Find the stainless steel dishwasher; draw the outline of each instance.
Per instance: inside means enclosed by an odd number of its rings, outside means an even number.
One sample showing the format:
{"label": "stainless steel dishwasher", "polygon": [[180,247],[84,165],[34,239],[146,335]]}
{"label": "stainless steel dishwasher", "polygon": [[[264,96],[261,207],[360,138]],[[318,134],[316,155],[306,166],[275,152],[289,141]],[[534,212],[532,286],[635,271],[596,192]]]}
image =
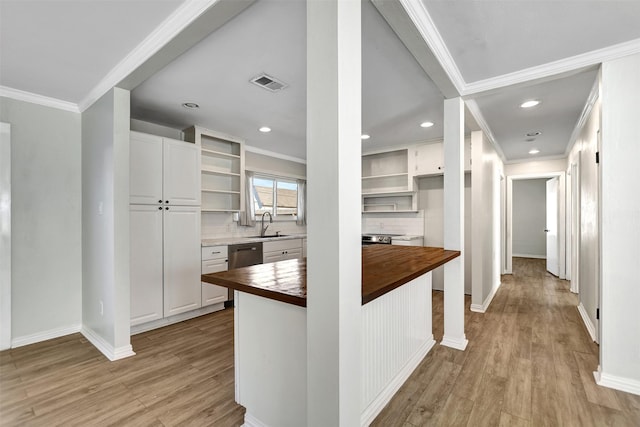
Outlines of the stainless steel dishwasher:
{"label": "stainless steel dishwasher", "polygon": [[[256,243],[249,243],[229,245],[228,248],[228,269],[230,270],[242,267],[250,266],[263,263],[263,246],[261,241]],[[228,298],[231,302],[234,298],[233,290],[230,288]]]}

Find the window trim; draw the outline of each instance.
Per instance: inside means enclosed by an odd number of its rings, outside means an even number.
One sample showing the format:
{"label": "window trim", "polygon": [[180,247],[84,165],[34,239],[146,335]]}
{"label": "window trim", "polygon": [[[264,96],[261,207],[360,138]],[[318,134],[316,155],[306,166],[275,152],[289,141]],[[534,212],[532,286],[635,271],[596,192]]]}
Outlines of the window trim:
{"label": "window trim", "polygon": [[[271,214],[274,222],[297,222],[297,210],[295,214],[277,214],[277,184],[279,180],[285,182],[296,185],[296,199],[298,190],[299,191],[298,178],[288,176],[256,171],[252,171],[254,180],[253,191],[255,191],[255,179],[265,179],[274,181],[272,189],[273,195],[273,205]],[[254,211],[253,216],[253,221],[259,221],[262,215]],[[252,196],[252,200],[255,204],[255,192]]]}

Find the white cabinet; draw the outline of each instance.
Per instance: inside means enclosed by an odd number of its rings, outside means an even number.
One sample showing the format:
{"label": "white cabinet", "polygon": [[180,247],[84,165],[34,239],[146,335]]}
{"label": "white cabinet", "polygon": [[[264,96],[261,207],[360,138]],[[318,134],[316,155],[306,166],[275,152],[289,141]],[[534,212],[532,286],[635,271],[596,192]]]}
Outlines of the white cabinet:
{"label": "white cabinet", "polygon": [[[201,273],[205,274],[228,270],[228,246],[202,247],[202,264]],[[201,286],[202,300],[202,307],[225,302],[228,298],[228,289],[224,287],[202,282]]]}
{"label": "white cabinet", "polygon": [[201,307],[200,252],[200,149],[195,144],[131,131],[130,148],[130,260],[131,325],[137,325],[191,310]]}
{"label": "white cabinet", "polygon": [[409,150],[402,149],[392,151],[366,155],[362,156],[362,212],[415,212],[417,208],[417,201],[416,194],[413,190],[413,175],[409,173]]}
{"label": "white cabinet", "polygon": [[163,211],[162,207],[147,205],[130,205],[130,287],[131,326],[163,318]]}
{"label": "white cabinet", "polygon": [[185,139],[193,142],[201,148],[202,212],[237,212],[244,209],[244,200],[242,196],[244,189],[244,141],[235,137],[195,126],[185,130]]}
{"label": "white cabinet", "polygon": [[407,246],[423,246],[423,241],[425,240],[421,237],[418,238],[406,239],[399,238],[401,239],[392,238],[392,245]]}
{"label": "white cabinet", "polygon": [[178,206],[130,205],[130,261],[131,325],[137,325],[201,307],[200,258],[200,213],[198,207]]}
{"label": "white cabinet", "polygon": [[302,239],[289,239],[285,240],[263,242],[263,263],[268,263],[291,259],[302,259],[303,255]]}
{"label": "white cabinet", "polygon": [[164,234],[163,238],[164,268],[164,316],[166,317],[192,310],[201,307],[200,252],[200,209],[196,207],[182,206],[169,206],[164,209]]}
{"label": "white cabinet", "polygon": [[[438,175],[444,173],[444,151],[443,142],[437,142],[433,143],[417,145],[412,151],[414,156],[413,169],[414,176],[419,176]],[[464,171],[471,171],[471,139],[465,139],[464,144]]]}
{"label": "white cabinet", "polygon": [[130,139],[130,204],[156,204],[200,206],[200,150],[195,144],[132,131]]}

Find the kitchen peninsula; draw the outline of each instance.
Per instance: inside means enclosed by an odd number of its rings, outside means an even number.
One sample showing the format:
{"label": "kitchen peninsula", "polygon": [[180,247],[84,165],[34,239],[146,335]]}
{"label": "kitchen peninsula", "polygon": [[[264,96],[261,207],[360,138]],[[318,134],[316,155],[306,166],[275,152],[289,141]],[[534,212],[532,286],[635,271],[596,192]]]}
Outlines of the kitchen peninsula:
{"label": "kitchen peninsula", "polygon": [[[307,360],[306,318],[306,260],[293,259],[279,262],[202,275],[202,281],[234,289],[236,305],[235,314],[235,371],[236,401],[247,409],[245,420],[246,425],[297,426],[306,424]],[[460,255],[459,251],[450,251],[439,248],[372,245],[362,247],[361,411],[361,425],[368,425],[376,416],[435,343],[432,333],[431,298],[431,271]]]}

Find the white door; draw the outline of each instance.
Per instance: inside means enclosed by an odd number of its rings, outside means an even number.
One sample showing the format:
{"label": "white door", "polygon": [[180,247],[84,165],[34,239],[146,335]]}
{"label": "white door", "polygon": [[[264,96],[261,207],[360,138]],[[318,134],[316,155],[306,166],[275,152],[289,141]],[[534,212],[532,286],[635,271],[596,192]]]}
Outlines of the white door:
{"label": "white door", "polygon": [[130,204],[155,204],[162,203],[163,195],[163,177],[163,149],[162,138],[155,136],[137,132],[131,132],[130,143]]}
{"label": "white door", "polygon": [[200,211],[199,207],[175,206],[166,206],[164,212],[164,316],[167,317],[201,307],[201,251],[200,228]]}
{"label": "white door", "polygon": [[547,271],[556,276],[559,275],[558,239],[558,185],[559,179],[556,177],[546,181],[546,227],[545,231],[546,235],[546,261]]}
{"label": "white door", "polygon": [[[204,307],[210,305],[227,301],[228,297],[228,288],[223,287],[205,282],[202,282],[202,306]],[[214,273],[228,270],[228,261],[226,257],[217,259],[207,260],[202,262],[202,274]]]}
{"label": "white door", "polygon": [[163,210],[162,206],[144,205],[130,205],[130,270],[131,322],[132,326],[162,318],[163,314]]}
{"label": "white door", "polygon": [[201,189],[200,180],[201,176],[200,171],[200,147],[192,143],[164,138],[163,169],[163,191],[165,203],[172,205],[200,206]]}

